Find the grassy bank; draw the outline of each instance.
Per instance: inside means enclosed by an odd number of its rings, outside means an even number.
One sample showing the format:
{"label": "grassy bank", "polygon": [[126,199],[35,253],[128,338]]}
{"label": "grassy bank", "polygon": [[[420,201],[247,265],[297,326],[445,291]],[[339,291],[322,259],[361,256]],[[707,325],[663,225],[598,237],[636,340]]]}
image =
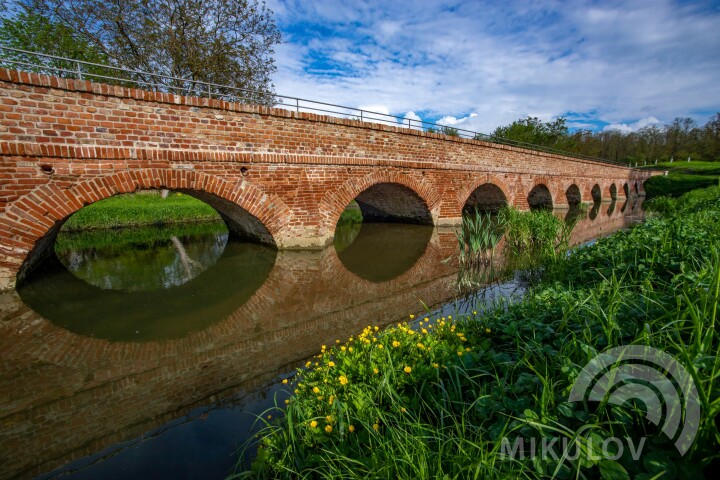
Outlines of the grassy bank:
{"label": "grassy bank", "polygon": [[[720,187],[657,203],[653,218],[630,231],[622,231],[548,264],[542,280],[518,303],[501,305],[463,317],[417,319],[385,329],[370,326],[345,342],[327,347],[287,384],[295,392],[286,405],[268,413],[278,420],[266,420],[253,470],[237,475],[264,478],[664,478],[702,478],[704,468],[717,459],[720,445],[717,417],[720,406],[720,362],[718,358],[717,309],[720,292]],[[690,373],[698,390],[702,412],[697,439],[683,457],[663,433],[646,419],[642,403],[568,402],[570,390],[581,369],[601,352],[615,346],[633,344],[653,346],[676,358]],[[627,449],[618,457],[598,456],[601,444],[615,437],[643,446],[638,459],[633,459]],[[556,456],[529,456],[527,445],[558,437]],[[522,438],[524,455],[513,455],[502,445],[515,445]]]}
{"label": "grassy bank", "polygon": [[650,178],[644,185],[648,199],[660,196],[665,196],[678,197],[683,194],[692,190],[718,185],[718,181],[720,178],[720,162],[685,162],[679,161],[670,163],[661,163],[650,168],[655,169],[665,170],[669,172],[667,176],[658,176]]}
{"label": "grassy bank", "polygon": [[94,203],[83,208],[71,216],[63,226],[63,231],[73,231],[154,225],[165,225],[181,223],[217,221],[222,221],[219,215],[213,208],[201,201],[190,196],[171,192],[167,198],[161,198],[160,193],[151,192],[139,194],[127,194],[117,195]]}

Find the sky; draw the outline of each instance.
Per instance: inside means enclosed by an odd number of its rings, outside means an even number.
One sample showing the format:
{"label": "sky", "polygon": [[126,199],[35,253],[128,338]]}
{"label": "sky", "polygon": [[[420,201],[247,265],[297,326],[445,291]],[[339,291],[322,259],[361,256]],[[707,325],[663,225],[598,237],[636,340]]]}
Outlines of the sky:
{"label": "sky", "polygon": [[277,93],[398,115],[486,133],[520,118],[535,116],[545,121],[563,116],[572,129],[616,129],[628,132],[650,125],[670,123],[675,117],[692,117],[702,125],[720,109],[720,1],[624,0],[593,1],[515,0],[492,1],[370,0],[266,0],[283,35],[283,43],[275,48],[277,71],[273,78]]}

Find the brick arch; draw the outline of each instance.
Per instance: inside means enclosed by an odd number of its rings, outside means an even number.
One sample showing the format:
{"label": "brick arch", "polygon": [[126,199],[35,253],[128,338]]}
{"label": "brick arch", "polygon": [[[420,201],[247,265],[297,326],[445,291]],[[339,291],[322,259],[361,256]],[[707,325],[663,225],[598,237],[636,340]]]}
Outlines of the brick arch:
{"label": "brick arch", "polygon": [[357,179],[349,179],[336,189],[325,194],[319,204],[320,215],[324,218],[323,229],[327,232],[332,233],[343,211],[349,203],[366,190],[376,185],[383,184],[397,184],[407,188],[417,195],[425,204],[432,218],[433,224],[437,221],[441,199],[439,193],[424,179],[392,171],[380,170]]}
{"label": "brick arch", "polygon": [[[553,187],[555,186],[548,177],[540,176],[535,178],[529,184],[524,196],[526,200],[528,200],[531,193],[537,187],[541,186],[545,188],[549,194],[551,203],[552,203],[551,208],[558,204],[557,199],[557,193]],[[528,205],[530,205],[529,199],[528,201]]]}
{"label": "brick arch", "polygon": [[470,183],[463,189],[457,192],[457,198],[458,205],[457,210],[457,216],[460,216],[467,202],[475,191],[481,187],[488,184],[492,185],[500,189],[502,192],[508,205],[513,205],[515,200],[514,195],[514,189],[511,188],[505,180],[500,177],[493,175],[487,175],[480,181]]}
{"label": "brick arch", "polygon": [[582,190],[576,182],[571,180],[567,182],[563,183],[562,188],[564,193],[564,197],[568,205],[580,205],[583,201],[583,197]]}
{"label": "brick arch", "polygon": [[594,203],[598,201],[602,201],[603,197],[603,190],[599,183],[590,181],[588,184],[588,193],[587,197]]}
{"label": "brick arch", "polygon": [[[214,175],[192,171],[168,169],[145,169],[126,171],[82,181],[68,188],[61,188],[56,185],[43,185],[22,196],[10,204],[0,218],[0,245],[4,246],[0,254],[0,265],[20,279],[39,261],[52,245],[61,226],[68,217],[86,205],[118,194],[147,189],[168,189],[188,193],[210,203],[225,217],[243,224],[249,214],[257,219],[267,232],[268,238],[257,238],[266,243],[274,243],[274,238],[282,227],[291,220],[292,213],[287,205],[276,196],[266,194],[259,188],[245,181],[233,182]],[[13,246],[11,251],[6,245]]]}

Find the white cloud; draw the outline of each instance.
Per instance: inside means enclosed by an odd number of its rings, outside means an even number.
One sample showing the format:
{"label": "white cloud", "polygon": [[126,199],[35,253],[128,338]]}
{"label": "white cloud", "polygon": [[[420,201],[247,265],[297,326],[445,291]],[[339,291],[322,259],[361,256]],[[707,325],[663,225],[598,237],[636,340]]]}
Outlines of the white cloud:
{"label": "white cloud", "polygon": [[413,111],[409,111],[405,114],[404,119],[409,127],[413,129],[421,130],[423,129],[422,122],[422,118]]}
{"label": "white cloud", "polygon": [[413,2],[385,2],[380,0],[315,2],[296,0],[271,0],[270,5],[276,12],[287,43],[278,48],[275,81],[277,92],[351,106],[371,104],[382,105],[391,113],[418,112],[425,119],[455,120],[459,127],[489,133],[497,127],[529,115],[548,120],[572,112],[582,125],[596,125],[598,121],[623,128],[638,129],[641,121],[652,118],[664,123],[678,116],[691,116],[704,124],[704,112],[720,111],[720,11],[710,3],[679,3],[673,0],[652,0],[560,3],[553,0],[494,2],[440,2],[420,0]]}
{"label": "white cloud", "polygon": [[643,128],[648,126],[657,125],[661,123],[657,118],[651,116],[639,120],[639,121],[630,124],[624,123],[615,123],[607,125],[603,129],[604,131],[615,130],[619,131],[623,133],[629,133],[637,131]]}

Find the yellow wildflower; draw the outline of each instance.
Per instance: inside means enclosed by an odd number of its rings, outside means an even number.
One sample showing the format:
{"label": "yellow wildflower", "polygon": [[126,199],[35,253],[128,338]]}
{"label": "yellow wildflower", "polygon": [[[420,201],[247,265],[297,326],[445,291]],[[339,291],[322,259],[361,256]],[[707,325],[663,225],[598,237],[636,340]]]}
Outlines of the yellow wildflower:
{"label": "yellow wildflower", "polygon": [[464,352],[460,351],[458,351],[457,354],[458,356],[462,356]]}
{"label": "yellow wildflower", "polygon": [[401,413],[405,413],[406,411],[405,407],[401,407],[400,409]]}
{"label": "yellow wildflower", "polygon": [[349,425],[348,427],[348,431],[351,433],[353,433],[355,431],[355,427],[353,425]]}
{"label": "yellow wildflower", "polygon": [[374,368],[373,370],[374,374],[378,374],[379,372],[378,368]]}
{"label": "yellow wildflower", "polygon": [[310,424],[311,428],[316,428],[318,424],[318,422],[314,420],[310,422]]}
{"label": "yellow wildflower", "polygon": [[376,431],[380,430],[379,429],[379,425],[380,424],[377,423],[373,424],[373,429]]}
{"label": "yellow wildflower", "polygon": [[267,415],[267,419],[269,420],[272,419],[272,415]]}
{"label": "yellow wildflower", "polygon": [[428,330],[424,328],[420,331],[424,334],[427,334],[428,332]]}
{"label": "yellow wildflower", "polygon": [[382,349],[384,348],[383,344],[378,344],[377,348]]}
{"label": "yellow wildflower", "polygon": [[378,326],[374,326],[374,330],[377,331],[379,330],[379,327]]}
{"label": "yellow wildflower", "polygon": [[466,352],[470,352],[471,351],[471,347],[470,349],[469,347],[465,349]]}
{"label": "yellow wildflower", "polygon": [[316,386],[314,387],[313,388],[313,393],[317,394],[320,393],[320,389]]}
{"label": "yellow wildflower", "polygon": [[410,319],[414,319],[416,317],[412,314],[410,314],[409,317]]}
{"label": "yellow wildflower", "polygon": [[283,379],[282,382],[282,384],[288,384],[288,380],[287,379]]}
{"label": "yellow wildflower", "polygon": [[341,350],[344,351],[346,350],[346,346],[342,345],[344,346],[341,346]]}
{"label": "yellow wildflower", "polygon": [[432,364],[434,368],[439,368],[439,367],[438,363],[434,363]]}
{"label": "yellow wildflower", "polygon": [[491,334],[491,330],[490,328],[486,328],[485,331],[485,332],[489,334],[490,332]]}
{"label": "yellow wildflower", "polygon": [[417,347],[420,349],[424,350],[425,348],[424,344],[420,343],[419,344],[418,342]]}
{"label": "yellow wildflower", "polygon": [[396,348],[400,346],[401,345],[399,341],[393,341],[393,347],[397,347]]}
{"label": "yellow wildflower", "polygon": [[328,433],[331,433],[333,429],[331,425],[326,425],[325,427],[325,431]]}
{"label": "yellow wildflower", "polygon": [[332,361],[328,362],[328,367],[334,367],[335,365],[336,364]]}
{"label": "yellow wildflower", "polygon": [[290,400],[286,399],[285,402],[285,403],[287,406],[290,402]]}
{"label": "yellow wildflower", "polygon": [[409,366],[405,366],[404,368],[404,372],[408,374],[410,374],[412,372],[412,368]]}
{"label": "yellow wildflower", "polygon": [[348,347],[348,352],[352,352],[353,351],[353,347]]}
{"label": "yellow wildflower", "polygon": [[340,343],[340,340],[338,339],[337,338],[335,342],[337,343],[335,344],[338,344]]}
{"label": "yellow wildflower", "polygon": [[334,419],[333,418],[331,415],[327,415],[329,416],[326,416],[326,420],[328,423],[332,423]]}
{"label": "yellow wildflower", "polygon": [[349,382],[348,381],[347,377],[343,375],[344,376],[340,376],[339,379],[338,379],[341,385],[345,385]]}

